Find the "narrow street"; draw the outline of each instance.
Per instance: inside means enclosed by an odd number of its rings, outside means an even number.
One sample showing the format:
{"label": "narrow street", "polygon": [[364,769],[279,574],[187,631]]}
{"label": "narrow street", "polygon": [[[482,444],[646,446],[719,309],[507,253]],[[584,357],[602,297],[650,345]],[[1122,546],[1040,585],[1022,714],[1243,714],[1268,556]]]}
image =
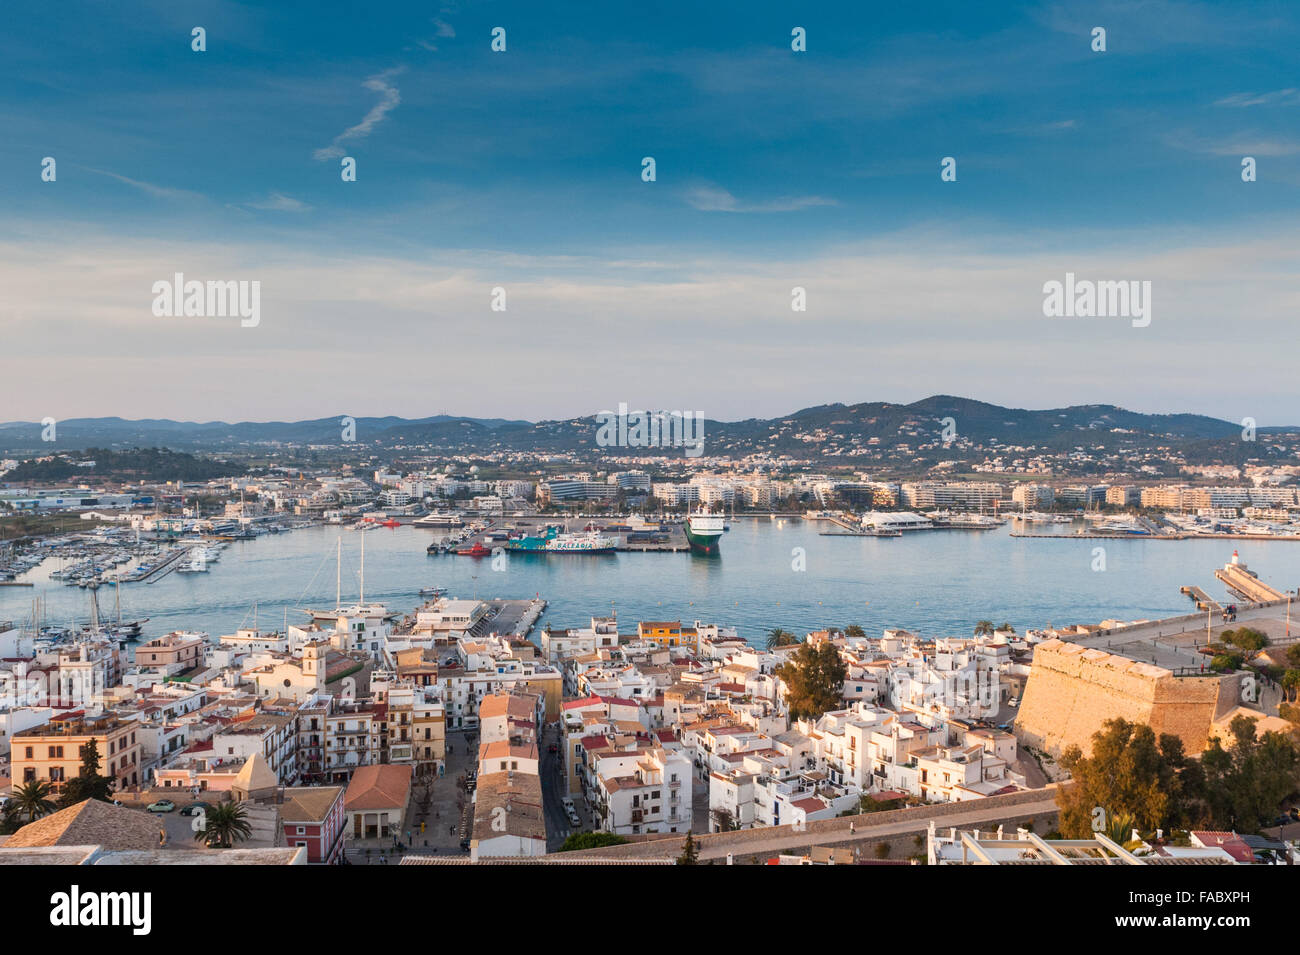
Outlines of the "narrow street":
{"label": "narrow street", "polygon": [[[568,795],[566,783],[562,748],[562,735],[554,724],[544,724],[539,745],[539,771],[543,800],[543,810],[547,833],[547,852],[553,852],[558,850],[573,829],[569,821],[563,800]],[[574,796],[574,803],[580,817],[586,822],[581,796]],[[551,746],[556,746],[557,752],[551,752]]]}

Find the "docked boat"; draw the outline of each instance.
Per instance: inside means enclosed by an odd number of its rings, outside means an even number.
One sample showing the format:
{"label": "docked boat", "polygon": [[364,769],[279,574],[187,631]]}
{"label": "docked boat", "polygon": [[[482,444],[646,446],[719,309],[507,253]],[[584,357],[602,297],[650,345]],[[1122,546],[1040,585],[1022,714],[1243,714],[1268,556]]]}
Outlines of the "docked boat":
{"label": "docked boat", "polygon": [[476,541],[472,546],[464,546],[455,549],[454,553],[461,556],[482,557],[492,556],[492,550],[481,543]]}
{"label": "docked boat", "polygon": [[926,517],[930,518],[936,527],[942,527],[952,529],[965,529],[978,530],[991,529],[1002,526],[1004,522],[1001,518],[980,514],[940,510],[926,513]]}
{"label": "docked boat", "polygon": [[422,527],[462,527],[464,523],[460,516],[454,513],[443,511],[438,511],[416,519],[413,524]]}
{"label": "docked boat", "polygon": [[693,552],[708,555],[715,555],[719,553],[719,540],[726,528],[726,522],[724,516],[708,514],[705,511],[689,514],[684,526],[685,536]]}
{"label": "docked boat", "polygon": [[511,552],[552,554],[600,554],[613,553],[617,548],[619,542],[618,538],[604,535],[598,532],[562,533],[552,525],[540,536],[522,535],[508,539],[504,547]]}

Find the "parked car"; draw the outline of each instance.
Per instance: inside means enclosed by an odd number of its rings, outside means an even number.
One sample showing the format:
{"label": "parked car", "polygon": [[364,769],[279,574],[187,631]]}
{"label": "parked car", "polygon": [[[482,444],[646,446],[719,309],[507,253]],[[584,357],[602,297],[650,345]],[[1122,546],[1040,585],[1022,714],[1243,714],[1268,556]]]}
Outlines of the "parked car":
{"label": "parked car", "polygon": [[190,804],[180,810],[180,815],[185,816],[194,816],[201,812],[206,813],[207,807],[206,803],[199,801]]}
{"label": "parked car", "polygon": [[175,803],[168,799],[162,799],[150,804],[146,807],[148,812],[159,813],[168,813],[174,811],[176,807]]}

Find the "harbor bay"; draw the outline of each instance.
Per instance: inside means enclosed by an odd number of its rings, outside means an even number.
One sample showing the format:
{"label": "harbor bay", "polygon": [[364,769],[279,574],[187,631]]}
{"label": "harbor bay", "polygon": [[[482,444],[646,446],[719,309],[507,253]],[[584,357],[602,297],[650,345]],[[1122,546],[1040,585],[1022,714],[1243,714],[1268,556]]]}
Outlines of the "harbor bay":
{"label": "harbor bay", "polygon": [[[547,600],[538,628],[584,625],[590,616],[614,613],[633,627],[638,620],[698,620],[736,627],[745,639],[757,643],[772,626],[797,631],[856,623],[873,633],[891,625],[937,636],[967,634],[978,620],[1008,621],[1020,629],[1106,620],[1151,619],[1195,611],[1194,603],[1179,588],[1197,586],[1223,604],[1233,598],[1214,574],[1238,548],[1262,580],[1281,590],[1293,590],[1300,578],[1300,546],[1288,541],[1081,539],[1016,536],[1014,524],[983,531],[952,530],[905,533],[900,538],[826,535],[822,522],[760,517],[733,520],[714,557],[681,552],[629,552],[583,555],[508,554],[481,558],[425,552],[442,535],[409,525],[360,531],[321,525],[231,543],[206,574],[169,574],[155,582],[122,584],[120,601],[123,618],[149,618],[142,635],[147,639],[175,630],[203,630],[215,638],[246,625],[274,629],[306,620],[303,609],[333,606],[337,586],[346,602],[360,595],[361,539],[365,539],[365,597],[400,613],[422,604],[421,588],[440,587],[453,597]],[[22,626],[31,619],[33,600],[40,598],[47,626],[84,625],[90,618],[90,592],[50,578],[58,562],[49,560],[21,577],[33,587],[0,588],[0,618]],[[106,585],[98,590],[101,620],[113,621],[118,589]],[[1097,571],[1099,546],[1106,569]],[[341,539],[341,568],[335,561]]]}

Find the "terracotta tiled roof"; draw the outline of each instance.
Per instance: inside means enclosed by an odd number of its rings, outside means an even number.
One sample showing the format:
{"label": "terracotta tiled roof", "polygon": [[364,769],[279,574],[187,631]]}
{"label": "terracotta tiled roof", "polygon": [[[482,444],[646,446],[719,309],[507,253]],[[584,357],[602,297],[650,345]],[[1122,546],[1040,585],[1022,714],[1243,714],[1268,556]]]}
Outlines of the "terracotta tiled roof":
{"label": "terracotta tiled roof", "polygon": [[412,766],[386,764],[359,767],[355,772],[346,792],[345,805],[346,810],[374,810],[404,808],[409,800],[412,776]]}

